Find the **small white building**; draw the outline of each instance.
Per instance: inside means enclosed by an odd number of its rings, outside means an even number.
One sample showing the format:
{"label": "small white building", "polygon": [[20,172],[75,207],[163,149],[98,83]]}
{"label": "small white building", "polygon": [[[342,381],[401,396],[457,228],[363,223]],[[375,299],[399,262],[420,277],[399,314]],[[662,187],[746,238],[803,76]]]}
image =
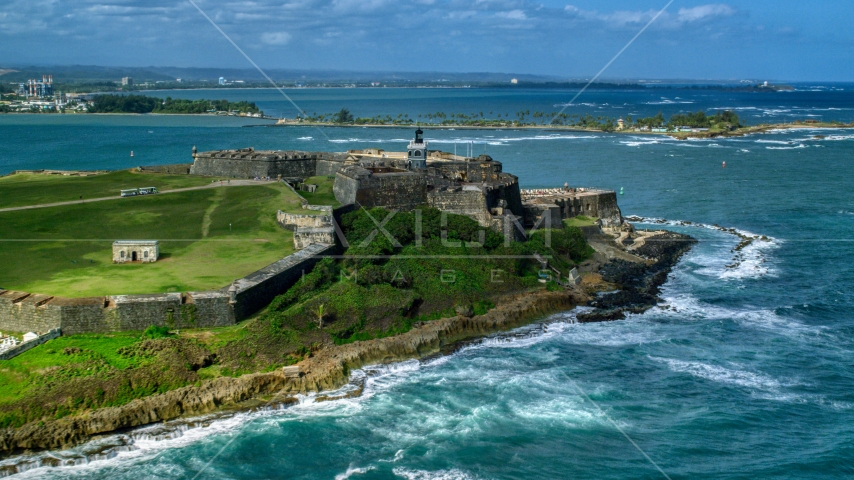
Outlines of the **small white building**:
{"label": "small white building", "polygon": [[112,251],[113,263],[127,263],[131,262],[150,263],[156,262],[159,256],[159,242],[150,240],[122,240],[114,242]]}

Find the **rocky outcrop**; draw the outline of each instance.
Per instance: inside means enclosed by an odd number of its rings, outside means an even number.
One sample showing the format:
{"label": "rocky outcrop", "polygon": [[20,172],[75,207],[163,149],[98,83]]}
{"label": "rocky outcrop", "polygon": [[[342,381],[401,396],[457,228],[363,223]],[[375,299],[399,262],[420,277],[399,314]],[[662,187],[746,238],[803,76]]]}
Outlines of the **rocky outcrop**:
{"label": "rocky outcrop", "polygon": [[276,403],[293,402],[292,394],[334,389],[347,384],[351,370],[367,365],[421,357],[438,352],[442,347],[466,339],[516,327],[554,312],[566,310],[587,302],[589,298],[578,289],[554,292],[527,293],[507,298],[487,314],[469,317],[460,316],[438,320],[416,326],[408,332],[397,336],[332,347],[322,350],[300,364],[299,376],[287,375],[281,371],[245,375],[238,378],[222,377],[208,381],[199,386],[188,386],[165,393],[135,400],[123,406],[98,409],[83,415],[42,422],[33,422],[17,429],[9,428],[0,431],[0,452],[11,453],[27,450],[66,448],[81,443],[97,435],[182,417],[204,414],[227,408],[239,408],[254,399]]}
{"label": "rocky outcrop", "polygon": [[660,288],[665,282],[669,273],[679,260],[696,242],[691,236],[671,232],[665,232],[646,238],[643,244],[632,251],[649,261],[646,263],[632,262],[621,259],[615,259],[602,266],[600,270],[603,281],[618,286],[618,291],[600,296],[589,303],[597,309],[590,312],[578,315],[579,322],[592,322],[624,319],[627,313],[642,313],[657,304]]}

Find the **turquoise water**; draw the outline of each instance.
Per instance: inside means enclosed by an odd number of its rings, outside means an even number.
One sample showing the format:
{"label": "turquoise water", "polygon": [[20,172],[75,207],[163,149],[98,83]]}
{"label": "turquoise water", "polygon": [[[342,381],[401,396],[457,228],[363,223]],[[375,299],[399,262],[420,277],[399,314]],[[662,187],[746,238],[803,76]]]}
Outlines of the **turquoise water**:
{"label": "turquoise water", "polygon": [[[446,151],[470,142],[497,159],[527,187],[570,185],[625,188],[620,203],[624,213],[659,219],[719,224],[770,238],[746,248],[734,269],[736,237],[705,226],[667,226],[701,240],[675,269],[664,287],[662,306],[623,321],[598,324],[573,324],[573,311],[554,315],[539,325],[476,342],[450,355],[357,371],[353,376],[367,379],[363,397],[315,404],[310,397],[290,409],[220,418],[171,440],[138,439],[133,450],[83,466],[30,470],[23,478],[194,478],[257,478],[354,479],[665,478],[626,436],[671,478],[842,478],[854,475],[854,314],[854,242],[854,176],[850,173],[854,151],[854,131],[809,130],[770,133],[734,139],[679,142],[660,137],[520,131],[429,131],[428,139]],[[243,128],[237,119],[181,117],[45,118],[0,115],[0,171],[22,168],[119,168],[138,164],[189,161],[189,150],[253,146],[257,148],[346,149],[367,146],[401,150],[411,135],[410,129]],[[78,450],[51,454],[72,458]]]}

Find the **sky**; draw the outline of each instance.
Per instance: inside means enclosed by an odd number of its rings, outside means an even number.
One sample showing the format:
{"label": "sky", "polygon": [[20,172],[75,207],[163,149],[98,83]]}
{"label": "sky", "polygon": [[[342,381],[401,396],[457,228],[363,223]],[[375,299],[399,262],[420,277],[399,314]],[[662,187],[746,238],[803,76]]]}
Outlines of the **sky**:
{"label": "sky", "polygon": [[[262,68],[388,71],[499,72],[550,75],[566,78],[590,78],[603,68],[669,0],[233,0],[193,0]],[[752,0],[721,2],[677,0],[603,73],[602,78],[660,79],[744,79],[782,81],[854,81],[854,1]],[[189,0],[1,0],[0,5],[0,67],[24,65],[182,66],[187,67],[252,68],[250,63],[199,13]]]}

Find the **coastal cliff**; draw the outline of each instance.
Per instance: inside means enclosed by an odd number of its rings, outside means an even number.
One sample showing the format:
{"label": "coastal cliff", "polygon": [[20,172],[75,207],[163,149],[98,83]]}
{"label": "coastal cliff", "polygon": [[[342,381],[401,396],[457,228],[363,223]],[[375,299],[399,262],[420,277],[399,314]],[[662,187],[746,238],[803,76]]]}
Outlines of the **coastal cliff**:
{"label": "coastal cliff", "polygon": [[[670,270],[696,241],[684,235],[667,232],[648,237],[644,246],[636,249],[637,261],[608,260],[593,263],[598,273],[589,276],[580,286],[550,292],[544,290],[506,295],[495,308],[481,315],[449,317],[416,325],[409,331],[395,336],[323,348],[298,364],[299,376],[287,375],[282,371],[248,374],[237,378],[223,377],[136,400],[122,406],[97,409],[81,415],[27,424],[19,428],[7,428],[0,431],[0,453],[8,455],[24,451],[66,448],[85,442],[99,435],[170,420],[232,409],[254,408],[266,405],[284,405],[296,403],[295,394],[333,390],[347,384],[351,371],[370,364],[387,363],[432,355],[458,342],[518,327],[557,312],[569,310],[577,306],[588,305],[595,307],[593,311],[579,316],[579,322],[623,319],[626,313],[639,313],[656,305],[659,288],[665,281]],[[618,292],[596,297],[595,292],[617,288]]]}
{"label": "coastal cliff", "polygon": [[556,292],[543,291],[512,296],[487,313],[469,318],[460,316],[432,321],[397,336],[360,342],[323,349],[299,365],[303,373],[297,378],[288,378],[281,371],[250,374],[237,378],[221,377],[206,382],[199,386],[188,386],[165,393],[135,400],[123,406],[99,409],[83,415],[38,423],[34,422],[17,429],[8,428],[0,432],[0,452],[11,453],[15,451],[64,448],[81,443],[96,435],[173,419],[185,416],[199,415],[231,407],[239,407],[241,403],[253,399],[262,399],[285,404],[296,401],[288,395],[334,389],[346,384],[351,370],[370,364],[392,362],[437,353],[442,347],[458,341],[513,328],[546,315],[585,304],[590,298],[581,290],[570,289]]}

